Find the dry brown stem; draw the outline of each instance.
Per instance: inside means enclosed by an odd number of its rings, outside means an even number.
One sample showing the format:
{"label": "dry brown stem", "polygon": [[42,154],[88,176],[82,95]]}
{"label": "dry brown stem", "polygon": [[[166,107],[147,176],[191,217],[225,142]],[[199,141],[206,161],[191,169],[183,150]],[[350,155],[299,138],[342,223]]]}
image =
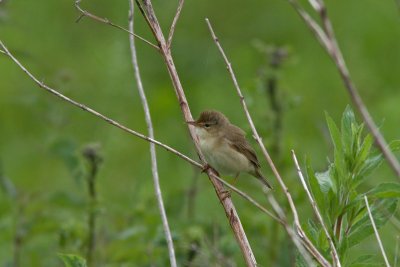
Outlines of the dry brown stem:
{"label": "dry brown stem", "polygon": [[386,265],[388,267],[390,267],[390,265],[385,252],[383,245],[381,240],[372,214],[370,208],[368,201],[367,196],[364,196],[365,205],[366,205],[368,213],[373,229],[379,245],[380,249]]}
{"label": "dry brown stem", "polygon": [[288,189],[280,175],[276,167],[264,145],[256,129],[253,121],[248,110],[247,106],[235,75],[230,62],[227,57],[217,37],[214,32],[210,22],[206,17],[207,24],[213,39],[219,50],[226,64],[229,73],[233,81],[236,90],[248,121],[252,130],[253,135],[256,140],[262,151],[264,156],[269,164],[283,191],[289,203],[294,219],[297,230],[298,235],[307,249],[319,263],[323,266],[331,266],[331,265],[316,248],[305,234],[300,222],[298,214],[297,209],[294,203],[291,195]]}
{"label": "dry brown stem", "polygon": [[179,1],[176,13],[173,20],[172,25],[171,25],[168,37],[167,44],[168,48],[170,49],[172,42],[173,37],[175,30],[176,25],[180,16],[181,11],[183,7],[184,1],[185,0],[179,0]]}
{"label": "dry brown stem", "polygon": [[[154,11],[151,0],[143,0],[141,4],[139,0],[135,0],[140,9],[159,45],[161,49],[161,54],[164,60],[171,79],[184,117],[186,121],[193,121],[193,118],[189,108],[183,88],[172,57],[170,48],[167,43],[162,32],[161,28]],[[215,174],[213,170],[210,168],[206,171],[213,185],[217,195],[223,207],[236,239],[240,247],[247,266],[256,266],[257,263],[246,235],[241,223],[235,207],[230,196],[226,197],[226,191],[220,181],[214,178],[213,174]],[[195,127],[188,125],[190,135],[195,145],[198,154],[202,162],[206,165],[206,162],[200,150],[198,142],[194,129]]]}
{"label": "dry brown stem", "polygon": [[328,230],[318,209],[317,203],[315,201],[311,193],[308,188],[305,180],[302,173],[296,156],[294,150],[292,150],[292,155],[296,168],[297,172],[303,186],[306,192],[313,209],[315,214],[316,214],[317,218],[321,225],[324,231],[328,241],[331,248],[331,251],[332,257],[334,261],[334,266],[341,267],[341,265],[338,254],[333,241],[330,235]]}
{"label": "dry brown stem", "polygon": [[81,18],[87,17],[101,23],[103,23],[123,31],[126,32],[142,41],[154,48],[154,49],[159,50],[159,47],[142,37],[136,34],[132,31],[127,29],[112,22],[108,19],[106,18],[102,18],[93,14],[82,8],[81,8],[80,4],[82,0],[76,0],[75,2],[75,6],[77,9],[81,14],[76,21],[76,22],[80,22]]}

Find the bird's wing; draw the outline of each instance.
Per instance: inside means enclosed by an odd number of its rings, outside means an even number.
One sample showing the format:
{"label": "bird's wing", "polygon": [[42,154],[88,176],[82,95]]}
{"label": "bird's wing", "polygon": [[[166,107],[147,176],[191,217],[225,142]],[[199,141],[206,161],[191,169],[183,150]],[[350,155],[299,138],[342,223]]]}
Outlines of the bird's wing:
{"label": "bird's wing", "polygon": [[229,131],[225,136],[225,137],[229,142],[232,148],[233,148],[240,153],[244,154],[251,162],[256,168],[260,168],[260,164],[256,155],[255,152],[246,139],[245,134],[245,132],[238,127],[237,127],[233,125],[231,127],[237,128],[235,129],[237,130]]}

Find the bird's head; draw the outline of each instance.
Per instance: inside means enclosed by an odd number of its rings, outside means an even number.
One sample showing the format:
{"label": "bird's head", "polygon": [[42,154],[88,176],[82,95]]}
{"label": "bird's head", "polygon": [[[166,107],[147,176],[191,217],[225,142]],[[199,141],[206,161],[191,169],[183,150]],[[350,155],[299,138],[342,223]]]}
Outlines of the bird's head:
{"label": "bird's head", "polygon": [[228,124],[229,124],[229,120],[220,112],[212,110],[206,110],[208,111],[203,111],[200,115],[200,117],[195,121],[189,121],[188,124],[190,124],[196,127],[196,129],[202,129],[210,134],[218,132],[223,127]]}

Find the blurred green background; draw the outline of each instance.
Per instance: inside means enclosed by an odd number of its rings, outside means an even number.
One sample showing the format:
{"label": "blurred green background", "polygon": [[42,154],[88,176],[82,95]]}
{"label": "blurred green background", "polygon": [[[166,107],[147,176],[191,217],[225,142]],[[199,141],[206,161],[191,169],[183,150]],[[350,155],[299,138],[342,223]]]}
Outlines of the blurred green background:
{"label": "blurred green background", "polygon": [[[72,253],[85,256],[89,202],[86,181],[88,167],[80,151],[89,143],[99,143],[103,159],[97,178],[97,222],[94,266],[168,266],[168,255],[153,190],[148,143],[125,133],[41,90],[6,56],[0,54],[0,160],[3,189],[0,195],[0,266],[12,266],[13,258],[19,258],[21,266],[62,266],[57,253]],[[296,175],[290,156],[290,149],[295,149],[302,163],[308,157],[316,170],[324,170],[332,151],[324,116],[326,110],[337,122],[349,99],[334,65],[287,1],[281,0],[255,1],[224,0],[220,1],[186,1],[173,41],[173,55],[194,117],[205,109],[217,109],[223,112],[237,125],[250,132],[232,83],[219,53],[209,34],[204,19],[209,18],[235,70],[250,110],[268,148],[274,147],[272,154],[299,207],[302,221],[306,222],[312,213]],[[129,40],[126,33],[85,18],[75,24],[78,15],[73,1],[3,0],[0,4],[0,38],[17,58],[35,75],[64,94],[142,133],[146,133],[143,112],[137,91],[130,59]],[[339,42],[354,80],[366,104],[387,140],[399,139],[400,61],[400,17],[395,0],[379,1],[330,1],[327,5]],[[222,209],[206,176],[182,160],[162,149],[157,149],[161,186],[179,263],[182,267],[195,255],[191,266],[243,266],[243,260]],[[144,43],[136,41],[141,72],[152,115],[157,139],[197,159],[167,72],[160,55]],[[237,196],[232,196],[260,266],[292,266],[296,254],[282,227]],[[86,0],[82,4],[85,8],[120,25],[127,26],[128,1]],[[173,18],[178,1],[154,1],[153,3],[165,34]],[[277,133],[274,122],[276,115],[271,107],[267,86],[268,79],[277,80],[278,102],[282,109],[282,130]],[[256,180],[243,174],[236,185],[267,206],[266,201]],[[396,181],[391,171],[385,164],[364,184],[366,191],[381,181]],[[395,253],[396,234],[389,223],[383,230],[383,242],[391,259]],[[154,40],[142,17],[136,13],[136,32],[150,40]],[[372,235],[363,245],[353,249],[356,255],[362,250],[377,254],[377,243]],[[277,48],[287,54],[278,69],[270,67],[271,53]],[[278,187],[266,163],[262,160],[263,170]],[[287,205],[280,190],[275,193],[283,206]],[[282,146],[276,146],[277,137]]]}

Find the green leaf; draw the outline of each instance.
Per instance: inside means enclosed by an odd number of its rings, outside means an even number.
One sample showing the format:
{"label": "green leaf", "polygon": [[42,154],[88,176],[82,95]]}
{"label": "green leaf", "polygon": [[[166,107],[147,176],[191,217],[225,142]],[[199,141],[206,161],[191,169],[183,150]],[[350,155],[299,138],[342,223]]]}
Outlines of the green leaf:
{"label": "green leaf", "polygon": [[363,256],[359,256],[357,259],[350,263],[349,267],[356,267],[373,266],[379,266],[376,261],[373,260],[375,256],[376,255],[361,255]]}
{"label": "green leaf", "polygon": [[325,194],[327,194],[330,190],[335,191],[337,190],[333,190],[334,188],[334,184],[330,176],[330,169],[331,171],[330,167],[327,171],[319,173],[315,173],[315,176],[319,184],[321,191]]}
{"label": "green leaf", "polygon": [[[336,171],[338,175],[332,178],[339,178],[339,179],[345,176],[346,170],[345,160],[345,156],[343,148],[341,135],[340,132],[332,118],[330,117],[328,113],[325,113],[326,117],[326,119],[330,133],[334,146],[334,162],[336,169]],[[337,184],[340,185],[342,181],[337,181]]]}
{"label": "green leaf", "polygon": [[[372,204],[370,208],[376,225],[378,229],[384,225],[391,216],[392,216],[396,209],[397,203],[397,199],[390,198],[386,198],[377,201]],[[350,232],[348,236],[349,248],[361,242],[365,238],[372,234],[373,230],[370,219],[368,213],[364,211],[360,219],[351,227]]]}
{"label": "green leaf", "polygon": [[382,183],[373,189],[367,192],[366,194],[371,197],[382,198],[399,198],[400,196],[400,184],[398,183],[389,182],[387,183]]}
{"label": "green leaf", "polygon": [[372,136],[368,134],[365,138],[357,154],[356,159],[355,171],[358,173],[360,168],[364,165],[365,161],[367,160],[373,143],[373,140]]}
{"label": "green leaf", "polygon": [[356,185],[357,185],[362,181],[364,177],[368,175],[374,170],[382,163],[383,159],[382,155],[380,154],[377,155],[369,158],[364,162],[364,164],[360,171],[356,183],[357,181]]}
{"label": "green leaf", "polygon": [[341,133],[342,131],[341,137],[342,145],[345,150],[345,151],[350,152],[351,150],[352,143],[353,137],[353,131],[352,127],[353,125],[357,125],[356,122],[354,114],[350,106],[347,106],[342,116],[341,125]]}
{"label": "green leaf", "polygon": [[395,140],[390,142],[389,147],[391,151],[396,152],[400,150],[400,140]]}
{"label": "green leaf", "polygon": [[321,189],[321,186],[316,176],[314,171],[311,166],[308,160],[306,160],[306,167],[308,179],[312,194],[319,208],[324,211],[326,206],[325,201],[325,197],[324,193]]}
{"label": "green leaf", "polygon": [[320,229],[318,229],[318,227],[312,219],[309,219],[308,222],[308,224],[306,224],[303,226],[306,232],[306,235],[310,238],[313,243],[317,243],[318,238]]}
{"label": "green leaf", "polygon": [[86,267],[86,260],[83,258],[79,256],[71,254],[66,254],[58,253],[58,255],[64,263],[64,266],[67,267]]}
{"label": "green leaf", "polygon": [[334,145],[336,149],[341,150],[342,150],[342,145],[340,132],[332,118],[331,118],[327,112],[326,111],[325,115],[329,131]]}

